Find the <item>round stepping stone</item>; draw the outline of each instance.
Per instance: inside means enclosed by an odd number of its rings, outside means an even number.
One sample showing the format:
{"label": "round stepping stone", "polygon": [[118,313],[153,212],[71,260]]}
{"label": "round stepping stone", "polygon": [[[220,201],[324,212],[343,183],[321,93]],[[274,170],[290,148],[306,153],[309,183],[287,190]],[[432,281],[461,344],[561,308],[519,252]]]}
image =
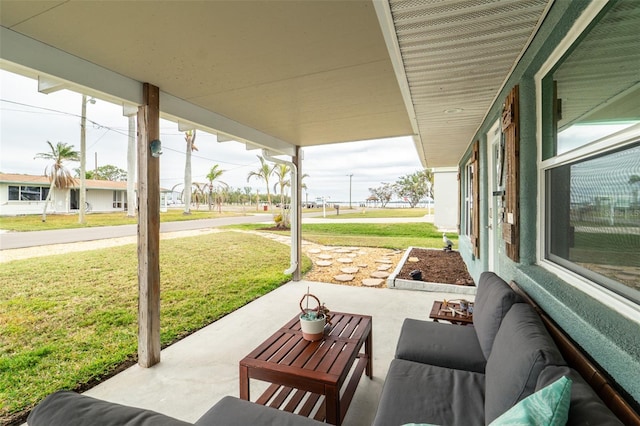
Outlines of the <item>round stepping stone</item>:
{"label": "round stepping stone", "polygon": [[338,258],[337,261],[341,263],[353,263],[353,259],[349,258]]}
{"label": "round stepping stone", "polygon": [[382,264],[384,265],[379,265],[377,268],[378,271],[385,271],[391,268],[393,266],[389,264]]}
{"label": "round stepping stone", "polygon": [[326,254],[321,254],[317,256],[317,258],[325,260],[328,260],[333,258],[333,256]]}
{"label": "round stepping stone", "polygon": [[369,266],[366,264],[357,264],[356,266],[360,268],[366,268]]}
{"label": "round stepping stone", "polygon": [[332,265],[333,262],[325,260],[319,260],[321,261],[317,261],[316,264],[318,266],[324,267]]}
{"label": "round stepping stone", "polygon": [[313,248],[314,249],[309,249],[307,252],[311,254],[317,254],[322,252],[322,250],[321,249]]}
{"label": "round stepping stone", "polygon": [[358,251],[357,254],[360,255],[366,255],[369,254],[365,251]]}
{"label": "round stepping stone", "polygon": [[369,275],[373,278],[381,278],[383,279],[389,277],[390,274],[388,272],[380,271],[376,271],[372,273]]}
{"label": "round stepping stone", "polygon": [[385,281],[382,279],[372,278],[362,279],[362,284],[365,286],[377,286],[383,283]]}
{"label": "round stepping stone", "polygon": [[346,274],[354,274],[358,272],[360,268],[356,267],[344,267],[340,269],[340,271]]}
{"label": "round stepping stone", "polygon": [[344,282],[348,282],[353,280],[354,278],[354,276],[349,274],[343,274],[332,277],[337,281]]}
{"label": "round stepping stone", "polygon": [[387,258],[383,258],[375,261],[376,263],[391,264],[392,262],[393,261]]}
{"label": "round stepping stone", "polygon": [[415,257],[410,257],[407,259],[408,261],[409,262],[415,263],[419,261],[419,258]]}
{"label": "round stepping stone", "polygon": [[355,253],[350,253],[348,254],[347,255],[347,256],[353,258],[357,257],[357,254]]}

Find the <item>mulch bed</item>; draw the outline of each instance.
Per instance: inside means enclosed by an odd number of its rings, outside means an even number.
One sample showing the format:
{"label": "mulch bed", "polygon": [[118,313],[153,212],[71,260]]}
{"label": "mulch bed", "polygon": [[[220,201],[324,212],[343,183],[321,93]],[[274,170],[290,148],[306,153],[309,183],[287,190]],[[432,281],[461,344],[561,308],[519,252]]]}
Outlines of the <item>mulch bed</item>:
{"label": "mulch bed", "polygon": [[[434,250],[428,249],[413,248],[409,254],[405,263],[396,278],[410,280],[414,280],[410,274],[413,270],[420,270],[423,278],[419,281],[470,286],[475,285],[459,252],[455,251]],[[409,262],[410,257],[418,258],[418,262]]]}

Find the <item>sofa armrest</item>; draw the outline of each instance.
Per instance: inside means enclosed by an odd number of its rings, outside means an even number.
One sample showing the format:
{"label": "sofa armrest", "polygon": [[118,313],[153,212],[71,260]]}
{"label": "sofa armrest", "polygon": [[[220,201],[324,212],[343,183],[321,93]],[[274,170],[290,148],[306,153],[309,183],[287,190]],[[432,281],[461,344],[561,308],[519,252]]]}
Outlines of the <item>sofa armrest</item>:
{"label": "sofa armrest", "polygon": [[97,399],[69,391],[59,391],[48,396],[33,409],[27,419],[27,425],[32,426],[186,426],[190,424],[150,410],[126,406]]}
{"label": "sofa armrest", "polygon": [[226,396],[205,413],[195,424],[201,426],[211,426],[215,425],[234,426],[259,425],[298,426],[320,426],[325,424],[311,419],[287,412],[264,406],[230,396]]}
{"label": "sofa armrest", "polygon": [[474,327],[456,325],[411,319],[405,319],[401,331],[396,350],[395,358],[448,368],[483,373],[486,365],[486,361],[478,341]]}

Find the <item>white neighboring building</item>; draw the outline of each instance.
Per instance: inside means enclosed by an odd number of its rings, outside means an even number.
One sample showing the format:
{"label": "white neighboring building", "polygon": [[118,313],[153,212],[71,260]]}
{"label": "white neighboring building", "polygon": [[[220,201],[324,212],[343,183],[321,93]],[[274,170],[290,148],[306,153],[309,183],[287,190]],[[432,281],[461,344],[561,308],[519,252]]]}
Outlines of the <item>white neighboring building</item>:
{"label": "white neighboring building", "polygon": [[[50,187],[49,177],[20,174],[0,174],[0,215],[10,216],[41,213]],[[118,182],[114,181],[86,179],[86,200],[88,204],[88,211],[95,212],[108,212],[127,211],[127,199],[126,195],[127,181]],[[55,189],[48,212],[62,214],[77,213],[79,201],[79,180],[76,180],[76,185],[72,188],[62,190]]]}

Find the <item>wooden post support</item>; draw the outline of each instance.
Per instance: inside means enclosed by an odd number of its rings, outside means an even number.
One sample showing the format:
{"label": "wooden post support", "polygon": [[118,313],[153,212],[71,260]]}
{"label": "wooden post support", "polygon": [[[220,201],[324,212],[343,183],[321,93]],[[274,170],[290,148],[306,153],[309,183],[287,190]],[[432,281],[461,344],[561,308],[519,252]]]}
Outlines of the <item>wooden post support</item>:
{"label": "wooden post support", "polygon": [[291,222],[295,224],[297,230],[296,234],[297,238],[297,245],[296,260],[298,267],[294,272],[292,278],[293,281],[301,281],[302,253],[302,236],[301,228],[302,218],[302,174],[303,176],[302,167],[302,158],[300,150],[300,146],[295,146],[295,154],[292,158],[292,161],[297,169],[297,183],[295,186],[297,193],[297,208],[290,210],[296,214],[296,220]]}
{"label": "wooden post support", "polygon": [[138,140],[137,144],[138,162],[138,273],[139,295],[138,318],[138,364],[143,367],[150,367],[160,362],[160,286],[159,245],[160,215],[159,158],[151,156],[150,145],[152,140],[159,140],[159,88],[146,83],[143,86],[143,105],[138,108]]}

